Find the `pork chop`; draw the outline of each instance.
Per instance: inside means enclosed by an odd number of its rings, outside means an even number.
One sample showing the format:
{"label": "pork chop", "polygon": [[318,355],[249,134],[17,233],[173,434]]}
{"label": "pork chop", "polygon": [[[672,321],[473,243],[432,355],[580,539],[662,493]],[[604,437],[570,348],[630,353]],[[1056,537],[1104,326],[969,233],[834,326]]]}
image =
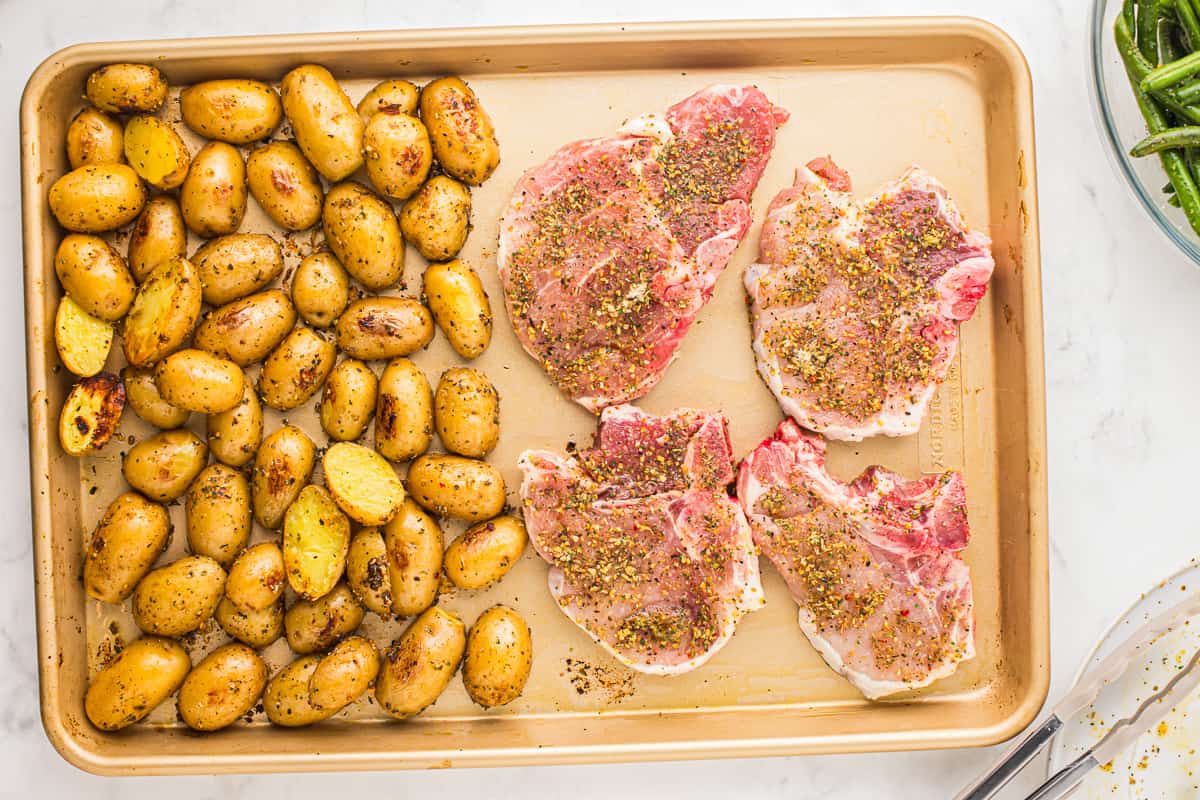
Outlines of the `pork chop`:
{"label": "pork chop", "polygon": [[749,527],[740,507],[726,493],[734,475],[725,418],[720,414],[683,409],[664,416],[651,416],[630,405],[604,409],[594,447],[573,457],[546,451],[525,451],[518,462],[524,476],[521,489],[526,523],[535,551],[551,565],[548,587],[564,613],[618,660],[641,673],[675,676],[699,667],[728,642],[741,615],[764,605],[756,553]]}
{"label": "pork chop", "polygon": [[711,86],[670,107],[664,116],[648,114],[627,121],[617,135],[567,144],[521,178],[502,217],[497,259],[510,320],[522,345],[567,396],[594,412],[644,395],[659,381],[691,324],[712,293],[717,280],[751,223],[749,200],[774,146],[775,128],[788,117],[753,86]]}
{"label": "pork chop", "polygon": [[761,238],[759,262],[747,268],[743,279],[752,304],[754,346],[759,372],[787,414],[806,428],[835,439],[856,441],[874,435],[905,436],[918,430],[936,386],[945,378],[958,343],[958,324],[972,316],[994,268],[987,235],[968,229],[946,189],[933,176],[915,166],[860,205],[852,198],[849,176],[828,159],[817,159],[797,171],[794,184],[771,202]]}
{"label": "pork chop", "polygon": [[827,663],[870,699],[927,685],[954,672],[958,665],[974,656],[972,587],[968,568],[960,555],[969,538],[963,478],[954,471],[911,481],[880,467],[870,467],[851,483],[843,483],[825,473],[825,442],[787,419],[741,463],[736,490],[760,550],[782,574],[799,606],[799,626]]}

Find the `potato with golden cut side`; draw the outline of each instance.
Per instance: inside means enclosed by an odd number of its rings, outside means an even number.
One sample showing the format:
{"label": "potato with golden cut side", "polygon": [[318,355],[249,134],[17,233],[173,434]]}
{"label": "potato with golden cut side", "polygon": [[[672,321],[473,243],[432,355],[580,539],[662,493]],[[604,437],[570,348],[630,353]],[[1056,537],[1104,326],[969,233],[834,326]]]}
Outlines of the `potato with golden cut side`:
{"label": "potato with golden cut side", "polygon": [[85,108],[76,114],[69,125],[66,134],[66,143],[68,162],[72,170],[88,164],[120,163],[124,161],[123,129],[119,121],[105,112],[92,108]]}
{"label": "potato with golden cut side", "polygon": [[382,532],[377,528],[361,529],[352,537],[347,555],[346,580],[356,599],[369,610],[386,619],[392,618],[392,601],[387,549]]}
{"label": "potato with golden cut side", "polygon": [[363,696],[375,681],[381,666],[379,652],[371,641],[361,636],[351,636],[341,641],[323,657],[309,680],[309,699],[314,707],[326,709],[331,708],[341,709]]}
{"label": "potato with golden cut side", "polygon": [[429,608],[437,598],[443,561],[444,541],[443,532],[435,520],[410,499],[406,499],[400,511],[384,528],[384,543],[388,560],[388,585],[391,597],[391,607],[394,614],[401,616],[413,616]]}
{"label": "potato with golden cut side", "polygon": [[288,425],[273,432],[263,441],[257,451],[252,478],[252,497],[255,520],[264,527],[272,530],[277,529],[282,525],[285,513],[307,484],[315,465],[316,449],[312,441],[300,428]]}
{"label": "potato with golden cut side", "polygon": [[222,646],[211,652],[189,672],[179,690],[177,708],[180,718],[188,727],[198,731],[215,731],[229,726],[248,713],[259,700],[267,683],[268,671],[267,665],[253,649],[242,644],[231,643]]}
{"label": "potato with golden cut side", "polygon": [[251,533],[252,521],[249,483],[241,472],[223,464],[217,463],[208,466],[200,473],[190,487],[186,497],[185,512],[188,546],[193,554],[207,556],[217,561],[227,571],[245,548]]}
{"label": "potato with golden cut side", "polygon": [[263,610],[247,612],[237,608],[227,596],[221,600],[214,615],[217,622],[224,632],[238,641],[257,649],[262,649],[272,644],[283,635],[283,624],[284,606],[282,598],[271,606]]}
{"label": "potato with golden cut side", "polygon": [[60,360],[69,371],[80,377],[90,377],[101,371],[104,367],[111,349],[114,333],[112,324],[88,313],[67,294],[60,299],[55,316],[55,346]]}
{"label": "potato with golden cut side", "polygon": [[69,231],[81,233],[100,233],[115,230],[133,221],[144,208],[147,198],[147,192],[138,174],[128,164],[106,163],[83,165],[67,173],[55,181],[50,188],[48,201],[52,212],[59,223]]}
{"label": "potato with golden cut side", "polygon": [[505,515],[472,526],[450,544],[445,553],[444,561],[445,574],[456,587],[463,589],[483,589],[501,580],[521,558],[528,540],[527,532],[523,522],[514,517]]}
{"label": "potato with golden cut side", "polygon": [[318,723],[335,715],[339,709],[333,708],[318,708],[312,705],[309,698],[309,683],[321,660],[320,655],[309,655],[298,658],[282,668],[270,680],[262,697],[264,710],[271,723],[284,727],[300,727]]}
{"label": "potato with golden cut side", "polygon": [[323,457],[323,469],[326,487],[339,507],[353,520],[363,525],[376,526],[384,524],[396,514],[404,500],[403,484],[390,463],[374,450],[352,442],[340,442],[328,447]]}
{"label": "potato with golden cut side", "polygon": [[331,439],[344,442],[358,439],[366,430],[375,409],[378,381],[375,375],[366,364],[354,359],[344,359],[335,366],[325,384],[318,410],[321,426]]}
{"label": "potato with golden cut side", "polygon": [[130,596],[138,582],[145,576],[169,543],[172,531],[169,515],[164,507],[131,491],[120,495],[109,505],[88,542],[84,560],[83,583],[87,595],[106,603],[118,604]]}
{"label": "potato with golden cut side", "polygon": [[449,452],[480,459],[491,451],[499,441],[500,432],[499,393],[484,373],[477,369],[460,367],[446,370],[440,378],[434,400],[435,426],[443,445]]}
{"label": "potato with golden cut side", "polygon": [[350,538],[350,522],[324,487],[309,485],[302,490],[296,500],[288,507],[284,517],[282,547],[289,586],[301,597],[312,600],[330,592],[343,575]]}
{"label": "potato with golden cut side", "polygon": [[445,77],[427,84],[421,91],[419,102],[421,117],[429,131],[435,157],[448,175],[472,185],[480,185],[493,173],[500,161],[500,153],[492,122],[473,91],[459,77]]}
{"label": "potato with golden cut side", "polygon": [[197,327],[193,343],[195,347],[244,367],[262,360],[274,349],[293,328],[296,322],[295,308],[285,292],[277,289],[268,289],[228,303],[208,313]]}
{"label": "potato with golden cut side", "polygon": [[327,244],[347,272],[367,289],[377,291],[394,285],[401,280],[404,268],[405,248],[399,225],[392,207],[361,184],[349,181],[333,187],[326,195],[322,213],[323,229]]}
{"label": "potato with golden cut side", "polygon": [[241,154],[233,145],[211,140],[196,153],[180,189],[179,201],[185,223],[190,230],[202,238],[211,238],[235,233],[240,226],[246,210],[247,200],[246,166]]}
{"label": "potato with golden cut side", "polygon": [[428,449],[433,437],[432,391],[423,373],[410,359],[397,358],[387,365],[379,381],[374,430],[375,449],[390,461],[404,462],[421,454]]}
{"label": "potato with golden cut side", "polygon": [[182,496],[207,462],[207,447],[201,439],[187,429],[176,429],[159,433],[137,443],[125,455],[122,467],[124,477],[130,486],[155,501],[170,502]]}
{"label": "potato with golden cut side", "polygon": [[304,654],[327,650],[343,638],[354,632],[361,623],[365,615],[365,611],[344,583],[339,583],[328,592],[315,600],[301,600],[294,603],[288,609],[284,617],[285,634],[289,645],[294,652]]}
{"label": "potato with golden cut side", "polygon": [[155,369],[155,381],[162,398],[178,408],[208,414],[228,411],[241,402],[244,386],[244,375],[241,368],[233,362],[198,349],[184,349],[175,352],[161,360]]}
{"label": "potato with golden cut side", "polygon": [[191,663],[187,651],[176,641],[152,636],[144,636],[127,645],[111,664],[102,669],[89,684],[84,700],[84,710],[91,723],[103,731],[115,731],[144,719],[179,688],[191,668]]}
{"label": "potato with golden cut side", "polygon": [[312,398],[325,382],[334,365],[336,354],[335,346],[310,328],[297,326],[264,361],[259,380],[259,391],[265,404],[272,408],[283,411],[299,407]]}
{"label": "potato with golden cut side", "polygon": [[323,177],[332,182],[342,180],[356,171],[363,164],[362,145],[364,123],[346,94],[328,70],[318,65],[308,64],[293,69],[282,78],[281,89],[283,110],[290,121],[299,147],[309,161]]}
{"label": "potato with golden cut side", "polygon": [[485,462],[459,456],[434,454],[420,456],[410,465],[407,478],[407,487],[410,494],[420,505],[435,514],[473,522],[490,519],[502,512],[506,498],[506,490],[502,475],[496,467]]}
{"label": "potato with golden cut side", "polygon": [[182,184],[188,172],[192,158],[184,141],[170,125],[156,117],[147,115],[137,115],[130,118],[125,126],[123,143],[126,160],[139,176],[149,184],[164,191],[176,188]]}
{"label": "potato with golden cut side", "polygon": [[419,89],[410,81],[399,79],[381,81],[369,91],[358,104],[357,109],[364,122],[369,122],[370,118],[382,110],[391,109],[397,112],[412,115],[416,115],[419,96]]}
{"label": "potato with golden cut side", "polygon": [[414,246],[425,259],[432,262],[446,261],[455,257],[464,245],[470,229],[471,197],[467,187],[447,176],[439,175],[431,178],[404,204],[399,215],[401,230],[405,240]]}
{"label": "potato with golden cut side", "polygon": [[455,351],[465,359],[475,359],[489,347],[492,334],[493,317],[489,299],[475,271],[464,262],[455,260],[445,263],[431,264],[426,270],[423,278],[425,299],[434,319]]}
{"label": "potato with golden cut side", "polygon": [[150,571],[136,586],[132,600],[132,611],[135,623],[146,633],[171,637],[179,637],[198,629],[212,617],[223,595],[227,575],[216,561],[206,556],[190,555]]}
{"label": "potato with golden cut side", "polygon": [[128,312],[135,298],[136,284],[121,255],[104,240],[92,235],[71,234],[65,237],[57,248],[54,263],[56,275],[69,296],[87,313],[107,322],[117,321]]}
{"label": "potato with golden cut side", "polygon": [[159,195],[149,200],[138,217],[129,239],[127,254],[128,266],[136,281],[143,282],[153,270],[161,264],[174,258],[181,258],[186,255],[187,241],[187,232],[178,203],[174,198],[168,195]]}
{"label": "potato with golden cut side", "polygon": [[200,281],[195,268],[186,258],[178,257],[159,265],[146,279],[139,288],[124,323],[122,341],[126,358],[131,365],[140,367],[153,364],[181,347],[194,330],[202,308],[202,295]]}
{"label": "potato with golden cut side", "polygon": [[333,254],[327,251],[318,251],[304,258],[293,275],[291,286],[292,299],[298,313],[305,322],[316,328],[326,328],[333,324],[347,307],[350,291],[349,276]]}
{"label": "potato with golden cut side", "polygon": [[384,360],[409,355],[428,345],[433,336],[433,323],[429,310],[413,297],[365,297],[350,304],[337,321],[336,330],[338,348],[351,357],[366,360]]}
{"label": "potato with golden cut side", "polygon": [[114,374],[102,372],[96,375],[82,379],[74,385],[64,402],[60,413],[59,432],[60,443],[64,451],[70,455],[78,457],[96,452],[110,440],[119,425],[125,402],[125,390],[119,378]]}
{"label": "potato with golden cut side", "polygon": [[281,548],[274,542],[262,542],[246,549],[237,557],[229,571],[226,587],[226,595],[236,607],[246,612],[261,611],[271,607],[281,599],[286,582],[286,572]]}
{"label": "potato with golden cut side", "polygon": [[206,243],[195,252],[192,259],[201,280],[204,302],[214,306],[222,306],[258,291],[272,282],[282,273],[284,266],[283,254],[277,241],[267,234],[249,233],[223,236]]}
{"label": "potato with golden cut side", "polygon": [[367,175],[374,188],[381,194],[392,199],[403,200],[413,195],[425,181],[432,165],[432,151],[428,133],[421,121],[415,117],[389,107],[381,110],[372,117],[366,126],[363,138],[364,155]]}
{"label": "potato with golden cut side", "polygon": [[258,450],[263,437],[264,419],[260,401],[249,377],[244,375],[242,399],[238,404],[226,412],[208,415],[206,421],[206,432],[208,444],[213,455],[219,461],[233,467],[242,467],[251,461]]}
{"label": "potato with golden cut side", "polygon": [[247,159],[247,180],[250,193],[268,216],[278,225],[292,231],[306,230],[320,222],[324,194],[319,175],[297,147],[290,142],[279,141],[267,144],[252,151]]}
{"label": "potato with golden cut side", "polygon": [[482,613],[471,628],[466,638],[465,655],[462,667],[464,687],[473,701],[485,709],[508,704],[521,695],[530,675],[533,651],[530,629],[520,614],[505,605],[496,605]]}
{"label": "potato with golden cut side", "polygon": [[87,99],[100,110],[111,112],[153,112],[162,107],[168,96],[168,84],[160,70],[152,65],[128,63],[118,63],[101,67],[87,76],[85,91]]}
{"label": "potato with golden cut side", "polygon": [[375,685],[375,696],[381,707],[393,717],[404,719],[420,713],[437,700],[457,671],[462,659],[465,647],[465,631],[462,621],[456,616],[438,607],[432,607],[425,612],[385,651],[383,664]]}
{"label": "potato with golden cut side", "polygon": [[190,412],[172,405],[162,398],[154,379],[154,372],[152,368],[126,366],[120,373],[125,387],[127,404],[137,416],[160,430],[170,430],[183,426],[190,417]]}
{"label": "potato with golden cut side", "polygon": [[182,90],[180,94],[180,110],[184,125],[204,138],[242,145],[266,138],[275,130],[282,118],[282,105],[278,94],[269,84],[247,79],[217,79],[194,84]]}

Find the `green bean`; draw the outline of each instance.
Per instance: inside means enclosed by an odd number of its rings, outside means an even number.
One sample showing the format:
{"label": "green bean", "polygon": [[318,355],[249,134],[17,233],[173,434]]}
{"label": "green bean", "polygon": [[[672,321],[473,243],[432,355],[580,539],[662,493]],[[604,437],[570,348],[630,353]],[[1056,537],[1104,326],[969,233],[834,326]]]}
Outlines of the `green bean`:
{"label": "green bean", "polygon": [[1124,0],[1121,13],[1124,18],[1129,29],[1133,31],[1136,27],[1136,4],[1135,0]]}
{"label": "green bean", "polygon": [[1145,92],[1154,91],[1168,88],[1200,72],[1200,52],[1188,55],[1158,67],[1140,81],[1139,87]]}
{"label": "green bean", "polygon": [[[1162,90],[1154,93],[1157,99],[1173,113],[1182,118],[1196,124],[1200,124],[1200,108],[1180,102],[1172,90]],[[1132,79],[1139,82],[1155,69],[1141,52],[1133,43],[1132,34],[1128,34],[1124,39],[1128,44],[1127,49],[1121,55],[1125,59],[1127,70],[1133,65],[1136,69],[1136,74]],[[1119,21],[1124,25],[1124,17],[1118,17]],[[1132,30],[1128,26],[1124,26],[1126,31]]]}
{"label": "green bean", "polygon": [[1189,49],[1193,51],[1200,49],[1200,20],[1190,0],[1175,0],[1175,7],[1179,22],[1184,32]]}
{"label": "green bean", "polygon": [[1178,149],[1186,147],[1194,147],[1200,145],[1200,126],[1188,126],[1184,127],[1173,127],[1159,133],[1149,135],[1133,146],[1129,151],[1131,156],[1140,157],[1172,149]]}
{"label": "green bean", "polygon": [[1138,4],[1137,12],[1136,45],[1139,50],[1152,65],[1157,65],[1159,61],[1157,32],[1159,15],[1159,8],[1162,0],[1146,0]]}
{"label": "green bean", "polygon": [[1180,102],[1186,104],[1191,104],[1200,99],[1200,79],[1193,79],[1174,90],[1174,96]]}
{"label": "green bean", "polygon": [[1176,35],[1178,28],[1175,22],[1164,17],[1160,22],[1159,31],[1159,49],[1161,59],[1165,62],[1174,62],[1187,54],[1177,42]]}

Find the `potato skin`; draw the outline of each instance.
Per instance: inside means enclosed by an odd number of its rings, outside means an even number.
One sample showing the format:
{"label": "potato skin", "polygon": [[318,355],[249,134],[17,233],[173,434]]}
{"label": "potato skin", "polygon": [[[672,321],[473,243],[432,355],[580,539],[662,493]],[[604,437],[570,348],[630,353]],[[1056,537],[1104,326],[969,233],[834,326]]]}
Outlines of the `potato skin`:
{"label": "potato skin", "polygon": [[246,144],[266,138],[278,125],[282,116],[282,106],[278,94],[267,84],[249,79],[219,79],[193,84],[180,92],[180,109],[182,118],[187,127],[204,138],[236,144]]}
{"label": "potato skin", "polygon": [[298,496],[309,480],[315,464],[315,447],[311,439],[300,429],[294,426],[285,426],[271,433],[261,444],[256,455],[252,481],[252,497],[255,520],[265,528],[274,530],[280,527],[287,509]]}
{"label": "potato skin", "polygon": [[57,248],[54,262],[56,275],[69,296],[87,313],[108,322],[117,321],[127,313],[134,300],[136,285],[123,259],[118,252],[102,239],[92,235],[70,234],[63,239]]}
{"label": "potato skin", "polygon": [[146,366],[154,363],[180,348],[192,333],[200,314],[202,299],[200,280],[194,267],[187,259],[179,257],[160,264],[146,279],[139,288],[124,322],[122,342],[127,361],[134,366]]}
{"label": "potato skin", "polygon": [[181,497],[205,465],[207,458],[207,447],[201,439],[187,429],[176,429],[162,432],[139,442],[126,453],[122,467],[124,476],[128,484],[154,501],[169,502]]}
{"label": "potato skin", "polygon": [[464,686],[472,700],[485,709],[505,705],[520,696],[529,677],[532,661],[532,643],[529,627],[518,613],[503,605],[496,605],[482,613],[468,633],[462,670]]}
{"label": "potato skin", "polygon": [[399,225],[391,206],[359,183],[348,181],[332,188],[325,198],[322,214],[323,228],[327,244],[347,272],[367,289],[377,291],[398,283],[403,275],[405,250]]}
{"label": "potato skin", "polygon": [[380,379],[374,429],[375,447],[388,460],[401,462],[414,458],[428,449],[433,437],[432,392],[425,376],[410,359],[397,358],[387,365]]}
{"label": "potato skin", "polygon": [[233,234],[212,240],[198,249],[192,259],[202,283],[204,302],[214,306],[222,306],[258,291],[278,277],[285,265],[279,244],[267,234],[253,233],[249,234]]}
{"label": "potato skin", "polygon": [[384,360],[408,355],[426,346],[433,337],[433,324],[429,310],[415,299],[404,297],[369,297],[352,302],[338,319],[335,330],[339,349],[351,357],[366,360]]}
{"label": "potato skin", "polygon": [[301,597],[312,600],[321,597],[331,591],[344,572],[350,537],[350,521],[338,506],[325,488],[310,484],[302,489],[296,500],[288,507],[284,517],[282,547],[285,569],[289,585]]}
{"label": "potato skin", "polygon": [[76,383],[64,401],[60,414],[59,427],[59,438],[62,449],[70,455],[78,457],[96,452],[108,442],[118,428],[125,403],[125,391],[120,379],[111,373],[100,372],[96,375],[82,379]]}
{"label": "potato skin", "polygon": [[130,118],[126,124],[123,145],[127,162],[143,180],[161,190],[171,190],[181,185],[188,173],[191,157],[186,145],[177,132],[167,123],[154,116],[137,115]]}
{"label": "potato skin", "polygon": [[414,245],[425,259],[432,262],[446,261],[455,257],[464,245],[470,229],[471,198],[468,188],[447,176],[439,175],[431,178],[402,207],[399,218],[402,233],[406,241]]}
{"label": "potato skin", "polygon": [[162,430],[168,430],[181,427],[189,420],[190,412],[172,405],[162,398],[154,379],[154,372],[152,368],[127,366],[120,372],[125,387],[127,404],[139,418]]}
{"label": "potato skin", "polygon": [[213,651],[191,670],[180,687],[177,705],[179,716],[188,727],[200,731],[214,731],[227,727],[249,712],[261,696],[267,681],[267,666],[254,650],[242,644],[231,643],[222,646]]}
{"label": "potato skin", "polygon": [[316,708],[343,708],[365,694],[375,680],[381,665],[378,650],[371,641],[361,636],[351,636],[341,641],[327,654],[323,657],[309,680],[309,701]]}
{"label": "potato skin", "polygon": [[68,160],[71,169],[76,169],[87,164],[120,163],[124,161],[123,129],[118,121],[108,114],[94,108],[85,108],[76,114],[69,125],[66,134],[66,145]]}
{"label": "potato skin", "polygon": [[265,404],[278,410],[289,410],[305,404],[323,385],[333,367],[336,354],[335,346],[308,327],[296,327],[264,361],[259,380],[259,391]]}
{"label": "potato skin", "polygon": [[353,441],[362,436],[372,417],[376,400],[378,381],[374,373],[363,362],[353,359],[344,359],[333,368],[325,384],[319,408],[319,417],[322,428],[335,441]]}
{"label": "potato skin", "polygon": [[197,152],[180,189],[180,206],[185,223],[190,230],[204,238],[233,234],[240,226],[246,210],[247,198],[246,167],[240,152],[230,144],[212,140]]}
{"label": "potato skin", "polygon": [[469,368],[452,368],[445,371],[440,378],[434,398],[434,412],[435,426],[442,443],[449,452],[481,459],[497,445],[500,434],[499,394],[490,380],[480,370]]}
{"label": "potato skin", "polygon": [[128,597],[168,545],[172,531],[169,515],[164,507],[131,491],[118,496],[107,508],[90,539],[85,554],[83,577],[85,591],[89,596],[107,603],[118,604]]}
{"label": "potato skin", "polygon": [[63,227],[70,231],[82,233],[99,233],[117,229],[133,221],[143,209],[147,199],[146,189],[136,172],[126,164],[103,163],[84,165],[67,173],[55,181],[49,192],[49,205],[54,216]]}
{"label": "potato skin", "polygon": [[363,164],[362,147],[364,123],[349,99],[328,70],[318,65],[308,64],[293,69],[284,76],[281,84],[283,109],[291,123],[299,147],[318,172],[331,182],[342,180],[357,170]]}
{"label": "potato skin", "polygon": [[499,470],[491,464],[459,456],[438,454],[420,456],[410,465],[407,486],[410,494],[420,505],[433,513],[473,522],[489,519],[499,514],[504,507],[506,494],[503,478]]}
{"label": "potato skin", "polygon": [[70,371],[79,377],[89,377],[101,371],[105,365],[113,340],[114,330],[111,324],[88,313],[67,294],[60,299],[55,316],[55,344],[60,361]]}
{"label": "potato skin", "polygon": [[306,230],[320,221],[324,192],[317,172],[293,143],[280,141],[267,144],[252,151],[247,159],[247,176],[249,191],[268,216],[280,226],[293,231]]}
{"label": "potato skin", "polygon": [[242,467],[253,459],[262,440],[264,421],[260,402],[250,379],[244,376],[242,398],[234,408],[222,413],[208,415],[206,421],[207,442],[214,457],[219,461],[233,467]]}
{"label": "potato skin", "polygon": [[286,578],[282,549],[274,542],[262,542],[246,549],[240,553],[229,570],[226,586],[226,597],[240,610],[247,612],[263,611],[276,604],[282,596]]}
{"label": "potato skin", "polygon": [[302,727],[325,720],[337,713],[338,709],[318,709],[309,702],[309,682],[321,659],[319,655],[307,655],[294,660],[276,673],[269,682],[263,695],[263,707],[268,718],[273,724],[285,727]]}
{"label": "potato skin", "polygon": [[412,616],[427,610],[435,601],[438,593],[444,550],[443,533],[436,521],[410,499],[406,499],[400,511],[384,528],[384,540],[388,562],[388,585],[390,590],[392,611],[399,616]]}
{"label": "potato skin", "polygon": [[445,263],[431,264],[423,274],[424,294],[433,317],[456,352],[465,359],[474,359],[486,350],[491,340],[493,320],[489,299],[475,271],[461,260],[456,260]]}
{"label": "potato skin", "polygon": [[318,251],[304,258],[294,273],[291,285],[292,299],[297,311],[307,324],[317,328],[325,328],[333,324],[346,307],[349,300],[349,276],[333,254],[327,251]]}
{"label": "potato skin", "polygon": [[387,549],[382,532],[375,528],[360,530],[352,537],[347,555],[346,572],[346,581],[357,600],[369,610],[386,619],[392,618],[392,601]]}
{"label": "potato skin", "polygon": [[416,715],[435,702],[456,672],[462,659],[465,646],[464,624],[455,616],[437,607],[432,607],[420,616],[385,652],[383,665],[375,683],[375,696],[381,707],[393,716],[402,719]]}
{"label": "potato skin", "polygon": [[403,484],[390,463],[374,450],[352,442],[339,442],[329,447],[323,455],[323,469],[326,486],[336,503],[350,518],[363,525],[375,526],[384,524],[395,515],[404,499]]}
{"label": "potato skin", "polygon": [[187,233],[179,205],[172,196],[160,195],[150,199],[138,217],[130,236],[127,253],[128,266],[136,281],[143,282],[154,269],[164,262],[186,256]]}
{"label": "potato skin", "polygon": [[249,483],[241,472],[223,464],[216,463],[208,466],[199,474],[189,489],[185,505],[188,546],[193,554],[207,556],[217,561],[227,571],[245,547],[251,532],[251,511]]}
{"label": "potato skin", "polygon": [[127,645],[112,663],[97,674],[92,680],[85,695],[84,706],[87,717],[97,728],[107,731],[115,731],[142,720],[179,688],[191,667],[189,656],[182,646],[172,640],[150,636],[144,636]]}
{"label": "potato skin", "polygon": [[419,96],[419,89],[409,81],[398,79],[382,81],[371,89],[358,104],[357,111],[366,123],[373,115],[387,108],[394,108],[397,112],[412,115],[416,114]]}
{"label": "potato skin", "polygon": [[260,611],[246,612],[239,609],[225,596],[219,603],[214,615],[222,630],[234,639],[257,649],[265,648],[280,638],[283,633],[283,619],[284,611],[282,599],[266,609]]}
{"label": "potato skin", "polygon": [[291,301],[283,290],[269,289],[228,303],[208,313],[196,329],[193,344],[197,348],[244,367],[262,360],[277,346],[296,324],[296,313]]}
{"label": "potato skin", "polygon": [[175,352],[163,359],[155,369],[155,381],[162,399],[179,408],[208,414],[226,412],[240,403],[244,388],[244,375],[241,368],[233,362],[198,349],[184,349]]}
{"label": "potato skin", "polygon": [[499,581],[520,559],[528,540],[528,536],[524,524],[514,517],[505,515],[472,526],[450,544],[445,553],[445,574],[456,587],[464,589],[482,589]]}
{"label": "potato skin", "polygon": [[499,164],[500,153],[492,122],[473,91],[459,77],[446,77],[431,82],[422,89],[419,102],[421,117],[429,131],[434,154],[445,172],[455,178],[472,185],[478,185],[488,178]]}
{"label": "potato skin", "polygon": [[152,570],[137,584],[132,599],[132,611],[135,623],[146,633],[171,637],[179,637],[198,629],[213,616],[223,594],[226,574],[215,560],[205,556],[192,555],[183,557],[165,566]]}
{"label": "potato skin", "polygon": [[402,200],[412,196],[427,179],[432,163],[432,150],[425,126],[415,117],[387,107],[372,116],[366,127],[363,138],[363,146],[367,175],[375,190],[387,197]]}
{"label": "potato skin", "polygon": [[129,63],[118,63],[102,67],[92,72],[87,78],[85,92],[88,100],[99,109],[110,112],[153,112],[158,110],[167,99],[168,87],[166,79],[156,67],[150,65]]}
{"label": "potato skin", "polygon": [[314,600],[300,600],[288,608],[284,616],[284,627],[289,646],[297,654],[306,654],[326,650],[358,628],[366,614],[345,583],[339,583],[326,594]]}

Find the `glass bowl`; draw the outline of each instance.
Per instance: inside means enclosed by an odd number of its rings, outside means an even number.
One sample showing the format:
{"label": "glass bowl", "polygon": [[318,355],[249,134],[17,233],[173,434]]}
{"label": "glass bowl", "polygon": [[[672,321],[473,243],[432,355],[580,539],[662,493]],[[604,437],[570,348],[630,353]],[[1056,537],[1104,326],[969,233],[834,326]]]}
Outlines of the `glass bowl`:
{"label": "glass bowl", "polygon": [[1128,149],[1147,134],[1145,123],[1137,104],[1114,40],[1113,26],[1122,6],[1121,0],[1093,0],[1090,24],[1091,38],[1091,75],[1092,93],[1109,154],[1135,196],[1160,229],[1185,253],[1200,266],[1200,237],[1194,232],[1181,211],[1167,204],[1168,195],[1161,190],[1169,182],[1157,156],[1135,159],[1128,156]]}

